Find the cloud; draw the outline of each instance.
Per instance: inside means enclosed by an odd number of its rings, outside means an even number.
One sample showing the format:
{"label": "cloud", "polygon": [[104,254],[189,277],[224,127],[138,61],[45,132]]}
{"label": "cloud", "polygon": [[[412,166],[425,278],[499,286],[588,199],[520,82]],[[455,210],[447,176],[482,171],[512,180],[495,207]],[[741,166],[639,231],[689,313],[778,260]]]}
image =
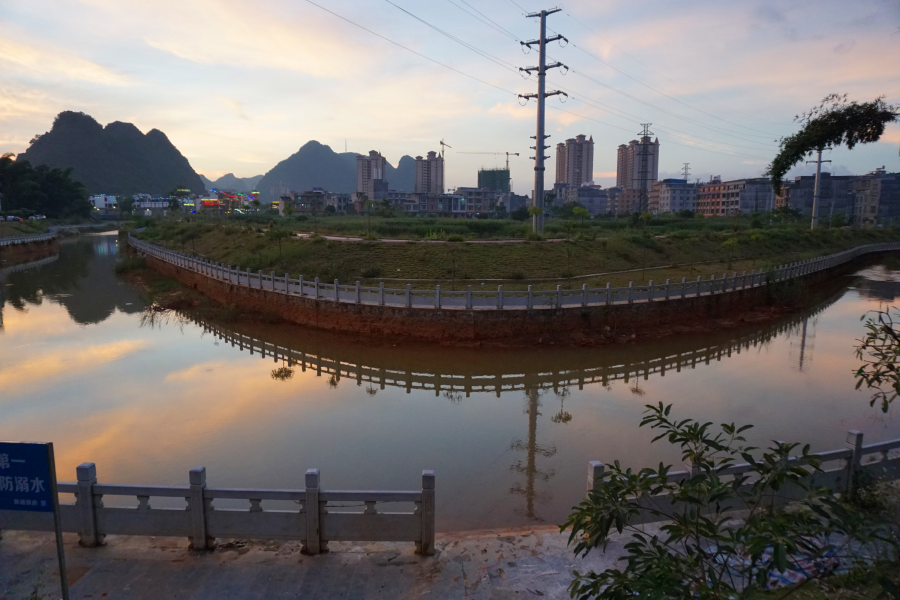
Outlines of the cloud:
{"label": "cloud", "polygon": [[535,109],[534,104],[523,106],[513,102],[508,103],[498,103],[489,109],[487,114],[508,116],[514,119],[535,119]]}
{"label": "cloud", "polygon": [[19,43],[5,37],[0,31],[0,64],[5,64],[8,68],[23,72],[32,77],[75,79],[103,85],[125,85],[129,83],[129,78],[98,64],[69,54],[59,49],[43,46],[39,48]]}

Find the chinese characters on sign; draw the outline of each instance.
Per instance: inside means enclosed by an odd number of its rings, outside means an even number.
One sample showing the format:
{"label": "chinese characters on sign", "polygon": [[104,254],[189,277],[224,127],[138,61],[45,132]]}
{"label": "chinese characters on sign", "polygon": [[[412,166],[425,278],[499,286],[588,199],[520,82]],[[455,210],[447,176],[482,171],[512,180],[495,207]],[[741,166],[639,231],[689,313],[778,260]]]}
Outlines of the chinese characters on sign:
{"label": "chinese characters on sign", "polygon": [[53,512],[53,504],[49,482],[51,476],[47,448],[45,444],[14,443],[0,442],[0,510]]}

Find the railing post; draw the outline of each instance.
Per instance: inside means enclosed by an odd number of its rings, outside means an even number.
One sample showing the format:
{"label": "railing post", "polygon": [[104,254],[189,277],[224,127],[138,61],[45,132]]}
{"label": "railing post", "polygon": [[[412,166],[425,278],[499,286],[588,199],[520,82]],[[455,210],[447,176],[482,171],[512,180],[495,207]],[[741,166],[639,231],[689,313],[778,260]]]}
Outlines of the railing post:
{"label": "railing post", "polygon": [[379,285],[379,304],[384,306],[385,302],[384,287],[384,282],[382,281]]}
{"label": "railing post", "polygon": [[276,291],[275,272],[273,271],[271,271],[271,275],[272,283],[271,288],[273,292]]}
{"label": "railing post", "polygon": [[405,306],[408,308],[412,307],[411,306],[411,284],[406,284],[405,297]]}
{"label": "railing post", "polygon": [[248,288],[252,288],[252,285],[251,272],[248,266],[247,270]]}
{"label": "railing post", "polygon": [[527,301],[526,306],[529,311],[533,308],[533,285],[528,285],[527,292]]}
{"label": "railing post", "polygon": [[263,288],[263,277],[261,269],[259,269],[257,274],[258,276],[258,289],[262,290]]}
{"label": "railing post", "polygon": [[472,309],[472,290],[471,285],[467,285],[466,298],[466,309]]}
{"label": "railing post", "polygon": [[435,554],[435,474],[433,470],[424,470],[422,474],[422,496],[420,512],[421,520],[421,541],[417,545],[417,551],[424,555],[429,556]]}
{"label": "railing post", "polygon": [[611,297],[611,285],[608,281],[605,288],[606,292],[605,299],[605,304],[609,306],[612,302]]}
{"label": "railing post", "polygon": [[357,280],[355,284],[355,303],[358,304],[361,302],[360,289],[360,282]]}
{"label": "railing post", "polygon": [[702,288],[702,276],[698,275],[696,283],[697,287],[696,296],[699,297],[701,296]]}
{"label": "railing post", "polygon": [[436,309],[440,309],[442,305],[441,300],[441,289],[439,284],[437,284],[435,288],[435,307]]}
{"label": "railing post", "polygon": [[78,490],[77,494],[76,505],[78,509],[80,524],[80,545],[87,547],[94,547],[104,544],[103,537],[97,532],[97,525],[96,508],[102,508],[102,499],[93,497],[93,487],[97,482],[95,464],[86,462],[76,468]]}
{"label": "railing post", "polygon": [[301,273],[301,275],[299,275],[299,288],[301,297],[304,296],[304,277]]}
{"label": "railing post", "polygon": [[339,302],[340,299],[339,294],[339,280],[335,278],[334,283],[334,298],[335,302]]}
{"label": "railing post", "polygon": [[648,302],[653,302],[654,298],[654,284],[653,280],[649,280],[648,285]]}
{"label": "railing post", "polygon": [[681,287],[682,285],[681,292],[681,297],[683,300],[686,296],[686,277],[682,277]]}
{"label": "railing post", "polygon": [[320,527],[320,505],[319,501],[320,483],[320,473],[319,469],[307,469],[305,476],[305,483],[306,487],[304,504],[306,517],[306,543],[302,550],[311,555],[319,554],[321,550]]}
{"label": "railing post", "polygon": [[207,539],[206,514],[206,500],[204,496],[206,485],[206,467],[197,467],[190,470],[189,474],[190,486],[189,508],[191,516],[192,549],[199,550],[211,549],[212,545]]}
{"label": "railing post", "polygon": [[290,294],[289,277],[289,273],[286,272],[284,275],[285,290],[285,294]]}
{"label": "railing post", "polygon": [[670,279],[666,278],[665,300],[670,300],[671,283]]}
{"label": "railing post", "polygon": [[858,482],[858,475],[861,465],[862,457],[863,433],[855,430],[849,430],[847,437],[847,442],[852,450],[852,456],[848,459],[847,472],[847,491],[848,495],[853,495],[857,492]]}
{"label": "railing post", "polygon": [[585,307],[588,305],[588,288],[587,284],[583,284],[582,289],[582,306]]}
{"label": "railing post", "polygon": [[319,295],[319,279],[317,276],[314,281],[314,296],[318,301]]}
{"label": "railing post", "polygon": [[503,309],[504,307],[503,296],[503,287],[501,283],[499,286],[498,284],[498,309]]}
{"label": "railing post", "polygon": [[628,302],[629,304],[633,303],[633,298],[634,300],[633,294],[634,290],[633,285],[633,281],[629,281],[628,292]]}
{"label": "railing post", "polygon": [[558,308],[562,308],[562,302],[561,285],[557,285],[556,290],[556,307]]}
{"label": "railing post", "polygon": [[589,461],[587,484],[587,492],[589,493],[593,491],[599,491],[602,484],[605,470],[605,464],[599,461]]}

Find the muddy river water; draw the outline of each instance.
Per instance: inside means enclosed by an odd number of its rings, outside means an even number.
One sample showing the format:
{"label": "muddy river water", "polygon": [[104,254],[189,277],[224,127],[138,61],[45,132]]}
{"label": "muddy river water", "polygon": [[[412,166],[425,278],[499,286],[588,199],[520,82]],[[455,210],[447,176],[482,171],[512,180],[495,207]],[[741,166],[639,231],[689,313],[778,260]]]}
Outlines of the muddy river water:
{"label": "muddy river water", "polygon": [[678,453],[638,426],[645,403],[672,403],[674,416],[753,425],[750,440],[762,444],[773,439],[810,443],[815,451],[842,448],[849,429],[864,431],[867,443],[900,437],[896,410],[887,414],[869,406],[867,391],[854,391],[855,341],[865,333],[859,317],[900,297],[900,273],[878,264],[848,277],[842,290],[813,308],[776,322],[739,329],[602,348],[458,349],[421,344],[395,346],[374,340],[354,340],[287,325],[212,324],[176,316],[148,322],[141,292],[115,275],[114,265],[123,245],[113,233],[64,241],[57,259],[15,272],[0,270],[0,439],[54,441],[60,480],[74,480],[76,464],[95,461],[100,482],[186,486],[189,468],[205,464],[211,487],[301,488],[305,469],[318,466],[326,489],[417,489],[423,468],[436,470],[438,529],[446,531],[561,522],[584,492],[588,460],[619,461],[633,468],[680,460]]}

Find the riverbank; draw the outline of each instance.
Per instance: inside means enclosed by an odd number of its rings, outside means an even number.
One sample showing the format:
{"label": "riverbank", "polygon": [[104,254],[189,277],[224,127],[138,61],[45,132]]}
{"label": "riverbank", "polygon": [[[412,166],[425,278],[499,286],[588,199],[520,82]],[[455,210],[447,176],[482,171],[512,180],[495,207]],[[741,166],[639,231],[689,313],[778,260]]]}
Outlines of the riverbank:
{"label": "riverbank", "polygon": [[[472,291],[463,304],[451,294],[442,300],[436,290],[430,298],[414,300],[409,291],[398,302],[395,289],[391,301],[385,302],[385,290],[371,289],[342,290],[341,301],[336,301],[338,287],[316,281],[309,295],[302,281],[291,282],[297,289],[285,294],[287,278],[276,281],[274,275],[264,282],[261,273],[253,279],[220,265],[169,252],[162,248],[129,238],[130,243],[142,251],[148,266],[166,276],[174,278],[219,303],[248,311],[277,315],[286,321],[331,331],[386,338],[396,341],[419,340],[450,344],[592,344],[614,342],[618,337],[663,329],[677,323],[679,327],[706,327],[722,318],[736,319],[748,311],[770,306],[798,307],[815,300],[819,287],[833,285],[835,276],[845,273],[863,260],[856,250],[778,268],[771,281],[761,275],[695,283],[672,286],[595,290],[585,289],[575,296],[563,296],[561,291],[536,293],[533,310],[531,290],[527,295],[527,307],[522,297],[493,295],[482,310],[474,310]],[[896,245],[859,247],[863,253]]]}
{"label": "riverbank", "polygon": [[280,237],[264,227],[251,227],[237,223],[184,223],[163,221],[134,235],[154,244],[245,270],[302,275],[309,280],[352,282],[358,280],[365,286],[385,281],[388,287],[409,283],[413,289],[429,289],[439,282],[445,290],[464,290],[467,284],[488,289],[502,283],[507,290],[525,290],[529,283],[562,285],[564,289],[625,285],[657,281],[688,279],[755,270],[841,251],[859,245],[900,239],[900,229],[843,229],[810,231],[787,227],[775,227],[763,230],[715,231],[678,230],[658,235],[639,229],[607,232],[604,237],[560,242],[537,242],[498,244],[460,242],[434,243],[409,241],[400,243],[346,242],[315,238]]}

